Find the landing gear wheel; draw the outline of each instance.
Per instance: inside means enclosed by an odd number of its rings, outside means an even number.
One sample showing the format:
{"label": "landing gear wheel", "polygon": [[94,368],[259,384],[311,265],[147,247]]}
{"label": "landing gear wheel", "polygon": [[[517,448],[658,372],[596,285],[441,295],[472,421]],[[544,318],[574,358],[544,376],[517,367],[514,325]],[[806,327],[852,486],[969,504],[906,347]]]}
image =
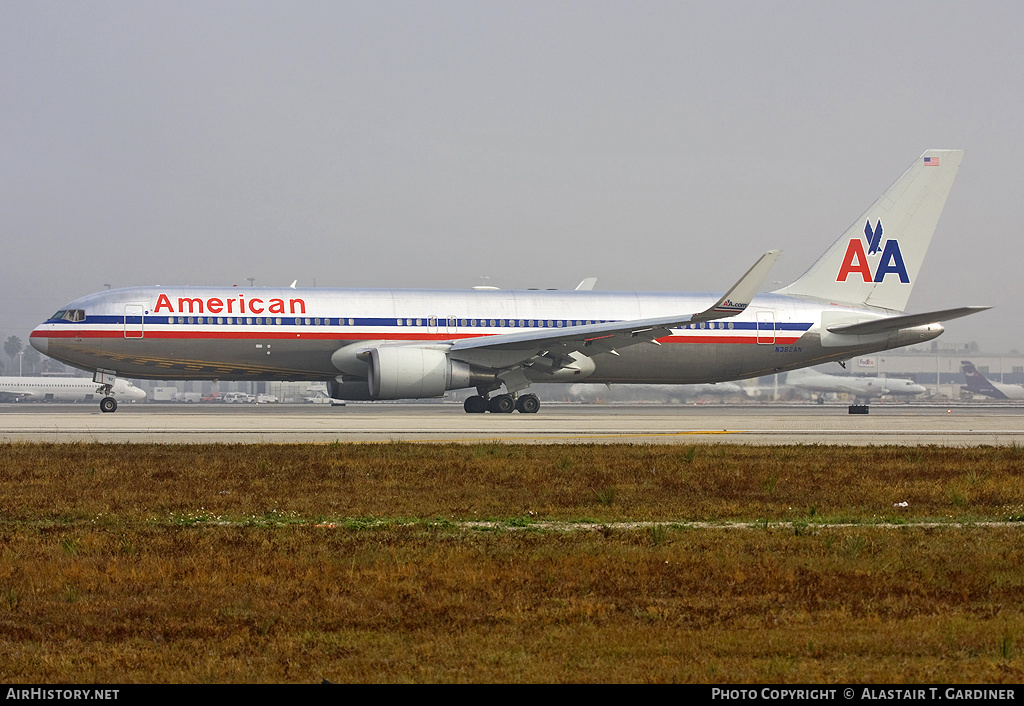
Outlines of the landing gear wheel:
{"label": "landing gear wheel", "polygon": [[520,413],[530,414],[535,413],[539,410],[540,404],[539,398],[533,394],[528,394],[521,397],[517,400],[516,407]]}
{"label": "landing gear wheel", "polygon": [[466,413],[483,413],[487,411],[488,402],[483,396],[475,395],[467,398],[464,403],[464,409]]}
{"label": "landing gear wheel", "polygon": [[111,397],[104,397],[100,403],[100,408],[102,412],[106,413],[110,413],[116,411],[117,407],[117,402],[115,398]]}
{"label": "landing gear wheel", "polygon": [[515,410],[516,404],[511,395],[504,394],[491,398],[487,401],[488,412],[496,413],[510,413]]}

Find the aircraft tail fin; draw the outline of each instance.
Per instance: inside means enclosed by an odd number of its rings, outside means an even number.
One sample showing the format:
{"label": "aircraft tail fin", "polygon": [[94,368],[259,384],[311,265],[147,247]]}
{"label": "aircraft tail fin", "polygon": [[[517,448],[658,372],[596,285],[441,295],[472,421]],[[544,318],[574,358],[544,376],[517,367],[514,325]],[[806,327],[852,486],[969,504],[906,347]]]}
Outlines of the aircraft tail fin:
{"label": "aircraft tail fin", "polygon": [[999,390],[981,373],[976,368],[971,361],[961,361],[961,369],[965,376],[966,380],[966,386],[970,392],[998,399],[1007,399],[1007,396]]}
{"label": "aircraft tail fin", "polygon": [[916,160],[799,279],[775,293],[811,298],[839,304],[875,307],[892,311],[904,311],[954,179],[964,154],[963,150],[928,150]]}

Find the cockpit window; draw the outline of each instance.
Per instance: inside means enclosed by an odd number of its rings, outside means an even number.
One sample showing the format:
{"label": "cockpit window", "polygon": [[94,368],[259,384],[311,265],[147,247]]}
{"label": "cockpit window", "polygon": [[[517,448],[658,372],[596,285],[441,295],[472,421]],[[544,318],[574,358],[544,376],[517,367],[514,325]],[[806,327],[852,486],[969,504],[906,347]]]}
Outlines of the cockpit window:
{"label": "cockpit window", "polygon": [[80,322],[86,320],[85,311],[81,309],[69,309],[67,310],[61,310],[55,313],[51,318],[51,320],[65,320],[73,322]]}

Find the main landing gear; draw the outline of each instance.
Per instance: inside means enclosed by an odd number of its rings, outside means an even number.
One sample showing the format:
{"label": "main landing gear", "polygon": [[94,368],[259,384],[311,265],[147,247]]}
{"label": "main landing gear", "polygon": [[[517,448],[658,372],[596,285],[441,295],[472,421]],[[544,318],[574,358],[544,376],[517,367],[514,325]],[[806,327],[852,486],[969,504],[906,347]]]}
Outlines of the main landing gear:
{"label": "main landing gear", "polygon": [[539,410],[540,404],[539,398],[533,393],[516,397],[510,394],[503,394],[492,397],[486,397],[482,395],[474,395],[467,398],[464,404],[464,410],[468,413],[482,413],[486,412],[499,413],[511,413],[516,410],[522,413],[530,414],[535,413]]}
{"label": "main landing gear", "polygon": [[100,408],[102,412],[107,413],[111,413],[116,411],[117,407],[117,402],[115,398],[108,396],[103,398],[100,402]]}

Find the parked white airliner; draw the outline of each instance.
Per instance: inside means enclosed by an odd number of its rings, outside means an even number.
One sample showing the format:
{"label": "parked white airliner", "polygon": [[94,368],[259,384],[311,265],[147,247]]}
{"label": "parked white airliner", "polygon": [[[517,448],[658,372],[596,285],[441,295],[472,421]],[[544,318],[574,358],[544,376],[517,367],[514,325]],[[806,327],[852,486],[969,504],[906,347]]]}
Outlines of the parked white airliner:
{"label": "parked white airliner", "polygon": [[74,377],[0,377],[0,401],[21,401],[76,402],[99,400],[108,396],[118,399],[132,401],[140,401],[146,399],[146,392],[125,379],[117,379],[108,392],[90,378]]}
{"label": "parked white airliner", "polygon": [[835,361],[933,339],[944,331],[939,322],[974,313],[988,307],[968,307],[917,314],[903,312],[963,155],[959,150],[927,150],[797,281],[771,294],[756,295],[779,251],[766,252],[726,294],[571,291],[313,289],[197,287],[138,287],[99,292],[69,303],[32,332],[30,341],[39,351],[72,366],[95,371],[97,381],[108,383],[118,375],[152,379],[325,380],[334,399],[379,400],[439,397],[450,389],[477,388],[465,403],[466,412],[537,412],[540,403],[535,394],[520,394],[534,382],[689,384],[736,380]]}
{"label": "parked white airliner", "polygon": [[911,380],[896,378],[868,377],[850,376],[846,377],[828,374],[813,369],[801,369],[788,372],[784,384],[811,392],[842,393],[853,395],[855,399],[865,401],[884,396],[898,396],[909,397],[925,393],[927,389]]}

